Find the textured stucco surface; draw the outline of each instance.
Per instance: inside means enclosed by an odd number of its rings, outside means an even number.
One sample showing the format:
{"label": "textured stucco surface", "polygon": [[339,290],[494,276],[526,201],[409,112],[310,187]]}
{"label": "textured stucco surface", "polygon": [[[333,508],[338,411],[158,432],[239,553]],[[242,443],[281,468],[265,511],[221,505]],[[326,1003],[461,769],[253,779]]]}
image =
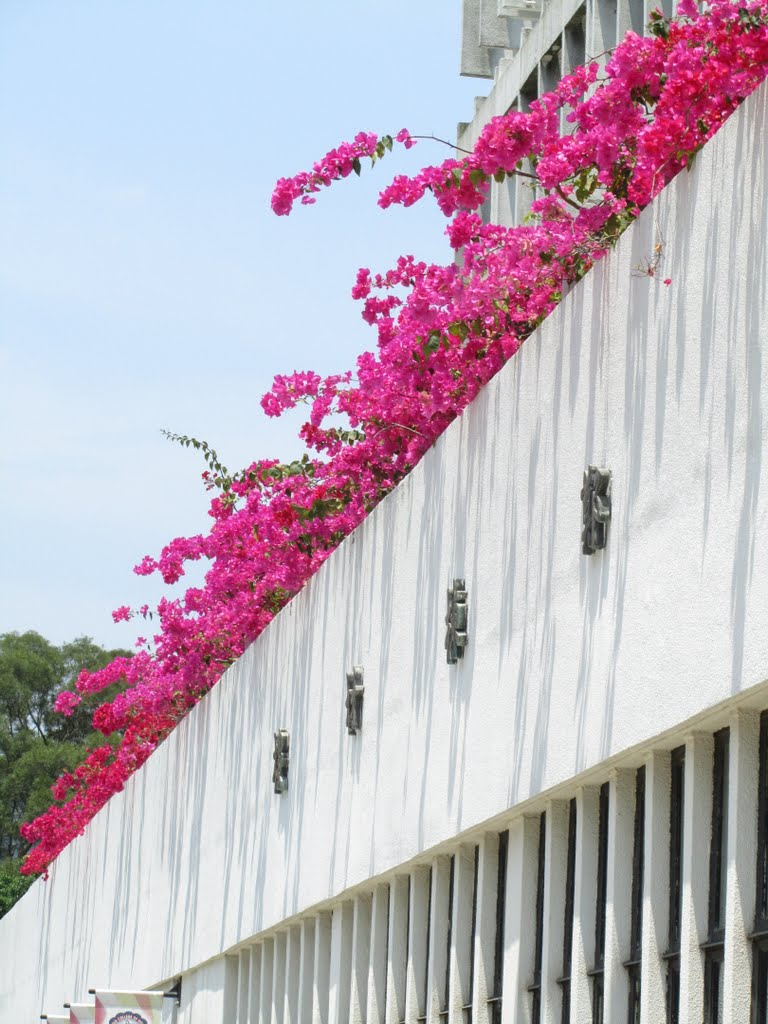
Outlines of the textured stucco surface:
{"label": "textured stucco surface", "polygon": [[[0,925],[0,1021],[31,1019],[94,986],[148,987],[204,962],[284,919],[359,884],[768,678],[768,502],[766,469],[766,246],[768,242],[766,91],[748,102],[622,240],[616,251],[585,279],[400,486],[341,548],[141,770]],[[589,461],[612,468],[614,517],[607,549],[590,559],[580,554],[581,477]],[[466,577],[470,603],[470,647],[458,667],[447,667],[443,651],[445,589],[454,576]],[[362,663],[366,687],[363,732],[351,738],[344,728],[345,671]],[[291,733],[290,791],[281,798],[271,792],[272,731],[279,726]],[[664,240],[663,284],[634,272],[651,254],[659,231]],[[209,1020],[221,1011],[213,984]]]}

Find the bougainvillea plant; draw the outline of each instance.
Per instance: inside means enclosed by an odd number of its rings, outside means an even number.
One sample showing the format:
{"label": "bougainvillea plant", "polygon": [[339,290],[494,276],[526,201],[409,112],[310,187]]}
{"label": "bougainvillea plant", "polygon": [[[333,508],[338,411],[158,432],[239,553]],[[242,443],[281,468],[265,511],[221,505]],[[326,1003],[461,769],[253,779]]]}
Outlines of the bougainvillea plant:
{"label": "bougainvillea plant", "polygon": [[[107,736],[117,733],[120,743],[92,750],[83,764],[54,785],[55,805],[22,830],[33,846],[22,871],[40,873],[82,829],[319,567],[339,544],[418,462],[433,442],[549,314],[567,288],[579,280],[764,78],[768,70],[768,4],[715,0],[700,10],[694,0],[680,0],[674,20],[654,12],[645,38],[630,32],[605,61],[578,68],[523,113],[513,111],[489,121],[472,150],[393,181],[380,193],[379,206],[411,205],[430,192],[448,219],[447,237],[461,257],[440,267],[404,255],[384,274],[360,269],[352,291],[365,321],[377,330],[377,349],[359,356],[355,370],[324,377],[310,371],[277,377],[261,405],[270,417],[305,402],[310,414],[300,433],[308,452],[290,466],[268,458],[230,475],[207,445],[190,438],[176,439],[203,449],[209,467],[203,478],[214,493],[209,534],[172,540],[157,558],[146,557],[135,570],[141,575],[159,572],[166,583],[178,582],[188,562],[206,558],[209,566],[203,586],[188,589],[183,599],[161,601],[150,620],[157,625],[152,645],[140,640],[137,654],[77,680],[76,692],[61,694],[57,709],[68,715],[82,697],[122,680],[127,689],[96,711],[93,724]],[[403,130],[393,137],[362,133],[328,153],[311,170],[278,181],[271,201],[276,214],[287,215],[296,201],[313,203],[321,189],[377,160],[395,145],[413,146],[414,136]],[[535,191],[527,223],[511,228],[484,223],[478,212],[492,185],[513,176]],[[151,612],[122,607],[113,614],[116,620]],[[652,277],[659,265],[656,256],[646,269]]]}

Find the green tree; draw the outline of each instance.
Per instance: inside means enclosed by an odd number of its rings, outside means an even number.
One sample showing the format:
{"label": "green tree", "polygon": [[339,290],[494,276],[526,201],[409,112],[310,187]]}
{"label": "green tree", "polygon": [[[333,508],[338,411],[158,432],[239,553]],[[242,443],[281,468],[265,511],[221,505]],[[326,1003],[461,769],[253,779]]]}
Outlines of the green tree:
{"label": "green tree", "polygon": [[99,694],[88,696],[68,719],[53,710],[55,698],[62,690],[72,689],[81,670],[98,670],[119,655],[129,656],[129,652],[119,650],[107,651],[85,636],[59,647],[52,644],[36,632],[0,634],[0,917],[26,892],[27,881],[17,874],[18,863],[29,847],[19,834],[19,826],[45,811],[52,803],[50,787],[64,770],[73,770],[83,759],[87,748],[106,742],[104,737],[92,730],[91,717],[96,706],[113,698],[119,687],[115,686]]}
{"label": "green tree", "polygon": [[6,914],[24,894],[34,881],[34,877],[21,875],[18,869],[21,862],[9,860],[0,863],[0,919]]}

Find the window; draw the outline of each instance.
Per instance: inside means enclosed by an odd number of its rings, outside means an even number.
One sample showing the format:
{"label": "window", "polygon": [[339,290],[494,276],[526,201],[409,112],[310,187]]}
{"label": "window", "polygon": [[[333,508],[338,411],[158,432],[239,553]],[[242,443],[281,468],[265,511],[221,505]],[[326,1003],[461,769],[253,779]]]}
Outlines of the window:
{"label": "window", "polygon": [[561,66],[562,52],[562,37],[558,37],[553,43],[548,51],[543,55],[539,64],[539,76],[540,90],[542,94],[554,90],[563,74]]}
{"label": "window", "polygon": [[628,1010],[628,1024],[640,1024],[641,966],[644,857],[645,804],[645,766],[638,768],[636,775],[631,904],[630,937],[630,955],[624,965],[628,972],[629,993]]}
{"label": "window", "polygon": [[537,862],[537,878],[536,901],[534,963],[534,972],[533,981],[529,988],[532,998],[531,1024],[540,1024],[541,1016],[541,983],[543,951],[543,925],[545,870],[546,838],[546,814],[542,813],[540,817]]}
{"label": "window", "polygon": [[[597,20],[601,37],[602,46],[607,50],[612,48],[616,45],[617,39],[617,5],[616,0],[598,0],[596,7]],[[671,3],[671,0],[663,0],[663,2]]]}
{"label": "window", "polygon": [[417,1021],[426,1021],[429,1013],[429,1000],[428,983],[431,928],[432,891],[433,881],[433,869],[430,865],[427,878],[426,887],[427,894],[425,938],[423,969],[423,975],[421,979],[420,1006],[424,1011],[416,1017]]}
{"label": "window", "polygon": [[642,36],[645,30],[645,25],[646,19],[642,0],[629,0],[629,15],[630,27],[637,35]]}
{"label": "window", "polygon": [[586,59],[585,29],[586,15],[586,7],[582,4],[565,28],[564,41],[563,74],[571,74],[575,68],[584,64]]}
{"label": "window", "polygon": [[564,919],[563,960],[563,972],[557,983],[561,986],[562,998],[561,1024],[570,1024],[570,1005],[572,950],[574,911],[575,866],[576,844],[576,817],[577,811],[575,798],[570,800],[569,811],[565,909]]}
{"label": "window", "polygon": [[[404,951],[400,969],[395,977],[395,984],[398,1024],[405,1024],[405,997],[407,966],[409,961],[410,945],[411,890],[412,881],[409,874],[406,879],[405,908]],[[391,931],[388,935],[388,943],[392,941]]]}
{"label": "window", "polygon": [[728,728],[721,730],[714,735],[712,817],[709,875],[708,933],[706,941],[702,945],[705,955],[704,1024],[723,1024],[723,971],[727,868],[728,777],[729,733]]}
{"label": "window", "polygon": [[475,845],[473,861],[472,906],[467,969],[466,1002],[463,1007],[463,1015],[465,1024],[472,1024],[473,1015],[472,1011],[474,991],[474,972],[475,948],[477,925],[478,873],[479,861],[479,845]]}
{"label": "window", "polygon": [[752,1024],[764,1024],[768,1019],[768,711],[764,711],[760,718],[758,795],[756,885],[756,904],[754,928],[751,937],[753,943]]}
{"label": "window", "polygon": [[491,996],[488,1001],[490,1005],[490,1024],[501,1024],[501,1016],[503,985],[506,885],[509,831],[505,831],[499,834],[498,849],[497,891],[495,932],[493,988]]}
{"label": "window", "polygon": [[[378,898],[377,906],[380,914],[383,905],[385,912],[385,918],[383,952],[383,963],[374,965],[374,983],[380,985],[380,996],[379,1003],[382,1007],[386,1007],[388,980],[388,971],[387,960],[390,947],[390,935],[391,923],[390,919],[391,909],[391,886],[387,883],[383,887]],[[311,1005],[311,972],[309,978],[310,993],[307,1005]]]}
{"label": "window", "polygon": [[609,783],[605,782],[600,788],[599,801],[598,852],[596,900],[595,933],[595,961],[593,969],[589,972],[592,978],[592,1016],[593,1024],[603,1024],[604,1008],[605,925],[606,919],[608,830],[609,794]]}
{"label": "window", "polygon": [[669,892],[669,930],[667,951],[664,956],[667,964],[666,1018],[667,1024],[679,1024],[680,970],[680,942],[682,882],[683,818],[685,771],[685,749],[682,745],[671,752],[670,827]]}
{"label": "window", "polygon": [[427,948],[429,961],[427,974],[433,976],[432,985],[426,989],[426,1016],[431,1017],[431,1001],[436,994],[438,1001],[438,1017],[442,1020],[447,1020],[449,1012],[451,946],[453,927],[453,913],[455,878],[455,855],[451,855],[446,862],[446,858],[439,858],[431,874],[430,894],[435,911],[431,927],[434,927],[434,936],[428,936]]}
{"label": "window", "polygon": [[442,1006],[439,1016],[448,1018],[450,999],[450,976],[451,946],[453,926],[453,912],[455,877],[455,854],[450,857],[450,867],[448,897],[446,938],[444,987]]}
{"label": "window", "polygon": [[[532,163],[528,158],[524,158],[520,170],[523,177],[515,176],[515,197],[516,201],[515,224],[521,224],[528,213],[535,198],[537,197],[531,176],[534,170]],[[534,68],[533,72],[522,86],[519,93],[517,102],[519,110],[524,113],[529,112],[531,104],[538,99],[538,69]]]}

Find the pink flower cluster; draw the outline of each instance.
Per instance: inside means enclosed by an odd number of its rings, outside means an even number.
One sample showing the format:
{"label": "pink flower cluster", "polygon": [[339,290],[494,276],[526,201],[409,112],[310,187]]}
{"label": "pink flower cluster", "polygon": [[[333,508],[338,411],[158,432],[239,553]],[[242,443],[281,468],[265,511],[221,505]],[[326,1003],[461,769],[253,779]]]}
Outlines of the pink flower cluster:
{"label": "pink flower cluster", "polygon": [[[56,805],[22,830],[33,847],[22,870],[40,873],[135,770],[369,512],[414,467],[433,442],[553,309],[565,289],[580,279],[768,72],[768,6],[757,1],[738,7],[726,0],[714,0],[702,14],[693,0],[681,0],[678,17],[669,23],[655,13],[650,36],[627,35],[601,72],[596,64],[577,69],[523,114],[514,112],[489,122],[472,153],[397,179],[381,194],[380,204],[412,203],[430,191],[450,220],[446,235],[461,257],[440,267],[404,255],[386,274],[360,270],[352,292],[366,321],[377,329],[377,348],[358,357],[356,371],[326,377],[310,372],[279,376],[261,404],[272,417],[304,401],[310,414],[300,432],[309,452],[291,465],[259,460],[224,484],[211,503],[208,535],[173,540],[157,559],[145,558],[136,572],[159,572],[167,583],[178,581],[188,560],[206,559],[210,565],[202,587],[189,589],[183,599],[161,601],[154,614],[158,628],[151,646],[76,681],[77,694],[62,694],[56,708],[71,714],[80,694],[98,692],[118,681],[128,684],[122,695],[98,708],[93,723],[107,735],[118,733],[118,746],[103,745],[53,787]],[[272,200],[276,213],[287,214],[296,198],[311,202],[319,188],[349,174],[361,156],[380,156],[391,143],[363,134],[333,150],[310,171],[279,182]],[[493,179],[511,175],[535,187],[532,222],[512,229],[483,223],[477,212]],[[396,138],[408,147],[412,137],[405,131]],[[120,607],[116,620],[131,613]]]}
{"label": "pink flower cluster", "polygon": [[296,199],[307,205],[315,202],[314,194],[335,181],[348,176],[353,171],[360,175],[362,158],[370,158],[373,162],[384,155],[385,151],[391,150],[395,141],[404,145],[407,150],[415,143],[409,132],[403,128],[396,136],[385,135],[380,138],[375,134],[362,132],[357,134],[352,142],[345,142],[330,151],[308,171],[302,172],[290,178],[280,178],[273,191],[271,202],[273,211],[280,216],[289,214]]}
{"label": "pink flower cluster", "polygon": [[70,717],[73,713],[76,707],[82,702],[82,698],[79,694],[68,691],[62,691],[57,696],[54,702],[54,710],[66,717]]}

